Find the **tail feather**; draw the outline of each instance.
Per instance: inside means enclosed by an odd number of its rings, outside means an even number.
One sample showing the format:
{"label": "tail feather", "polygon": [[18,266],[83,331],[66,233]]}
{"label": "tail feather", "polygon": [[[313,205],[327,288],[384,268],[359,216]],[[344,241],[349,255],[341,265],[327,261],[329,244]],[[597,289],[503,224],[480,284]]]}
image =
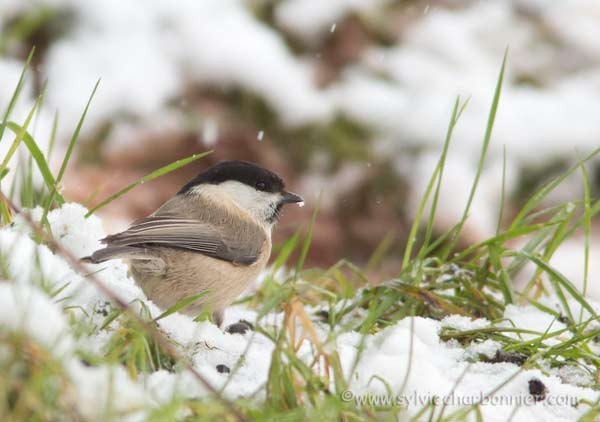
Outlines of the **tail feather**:
{"label": "tail feather", "polygon": [[80,259],[82,262],[91,263],[101,263],[113,259],[129,258],[134,259],[149,259],[154,257],[151,254],[146,248],[142,248],[129,246],[110,246],[96,251],[89,256]]}

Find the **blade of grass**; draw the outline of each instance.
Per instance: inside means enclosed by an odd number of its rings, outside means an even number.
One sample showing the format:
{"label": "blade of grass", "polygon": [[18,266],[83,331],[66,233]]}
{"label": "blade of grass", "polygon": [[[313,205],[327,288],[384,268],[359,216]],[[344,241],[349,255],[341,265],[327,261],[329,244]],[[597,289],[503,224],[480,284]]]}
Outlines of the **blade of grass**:
{"label": "blade of grass", "polygon": [[478,186],[490,141],[499,103],[508,53],[508,47],[505,52],[497,82],[493,99],[489,115],[478,165],[477,170],[469,195],[463,215],[458,225],[458,229],[450,240],[448,245],[444,249],[443,257],[445,260],[454,248],[458,239],[458,237],[466,221]]}
{"label": "blade of grass", "polygon": [[537,207],[542,200],[557,187],[568,177],[578,169],[579,169],[581,164],[587,162],[600,153],[600,148],[597,148],[561,175],[551,180],[539,189],[525,204],[514,219],[509,228],[510,229],[514,228],[520,224],[521,222],[529,213],[531,211]]}
{"label": "blade of grass", "polygon": [[[586,218],[585,213],[582,216],[578,217],[576,223],[571,226],[565,235],[565,237],[569,237],[584,224]],[[600,211],[600,200],[595,201],[590,207],[590,219],[593,219]]]}
{"label": "blade of grass", "polygon": [[469,99],[466,100],[459,109],[460,101],[460,97],[457,97],[447,131],[442,153],[438,164],[439,170],[437,179],[435,192],[433,198],[429,217],[426,229],[425,238],[422,247],[419,252],[418,259],[422,259],[424,258],[429,245],[433,230],[433,228],[438,201],[443,178],[443,171],[444,171],[447,154],[454,129],[460,117],[468,105]]}
{"label": "blade of grass", "polygon": [[501,190],[501,194],[498,219],[496,231],[496,235],[500,234],[502,224],[503,214],[505,203],[506,179],[506,144],[503,147],[503,158],[502,173]]}
{"label": "blade of grass", "polygon": [[56,111],[53,120],[49,143],[46,155],[48,160],[49,161],[50,161],[52,153],[54,149],[55,141],[56,137],[56,133],[58,125],[59,115],[58,111]]}
{"label": "blade of grass", "polygon": [[[26,131],[23,134],[22,142],[25,144],[34,160],[44,180],[45,185],[50,189],[55,185],[55,180],[51,172],[48,164],[42,152],[37,145],[37,144],[33,137]],[[7,122],[6,127],[16,134],[20,133],[24,128],[16,123],[14,122]],[[63,195],[58,194],[56,199],[59,204],[64,203]]]}
{"label": "blade of grass", "polygon": [[19,128],[19,130],[15,132],[15,137],[4,159],[0,165],[0,174],[4,172],[7,167],[8,163],[16,152],[22,140],[27,132],[27,128],[29,125],[36,111],[40,104],[43,97],[45,86],[45,84],[42,92],[38,97],[27,116],[23,126]]}
{"label": "blade of grass", "polygon": [[396,237],[396,234],[393,232],[388,232],[377,246],[369,258],[366,265],[366,271],[374,270],[381,262],[386,254],[389,250],[392,244]]}
{"label": "blade of grass", "polygon": [[[583,220],[584,224],[584,273],[582,293],[583,297],[587,295],[589,265],[589,247],[591,232],[591,216],[590,193],[590,187],[588,174],[584,164],[581,164],[581,168],[584,182],[584,215]],[[581,322],[583,318],[583,308],[580,309],[579,322]]]}
{"label": "blade of grass", "polygon": [[312,214],[310,223],[307,234],[304,240],[297,263],[296,270],[294,276],[294,280],[297,280],[300,273],[304,265],[305,260],[312,240],[312,235],[317,216],[319,209],[321,199],[321,195],[320,193],[316,204]]}
{"label": "blade of grass", "polygon": [[422,217],[424,213],[426,204],[428,200],[434,185],[435,180],[440,171],[440,167],[436,165],[436,168],[424,193],[420,203],[412,225],[410,230],[402,264],[402,270],[408,268],[411,256],[413,246],[416,241],[416,236]]}
{"label": "blade of grass", "polygon": [[271,268],[271,273],[274,274],[286,263],[289,257],[295,248],[299,239],[300,233],[300,229],[298,229],[291,238],[288,239],[281,248],[280,251]]}
{"label": "blade of grass", "polygon": [[437,179],[437,184],[431,209],[427,227],[425,241],[419,255],[421,257],[426,254],[429,249],[427,248],[433,228],[433,223],[443,174],[443,170],[447,153],[454,128],[460,116],[468,104],[468,100],[460,107],[460,97],[457,97],[455,102],[447,131],[442,153],[434,171],[429,181],[418,208],[417,212],[410,230],[402,264],[402,268],[406,268],[410,260],[414,244],[416,241],[416,235],[428,200],[434,185]]}
{"label": "blade of grass", "polygon": [[3,201],[0,201],[0,215],[2,224],[7,224],[11,222],[11,214],[9,206]]}
{"label": "blade of grass", "polygon": [[213,151],[208,151],[203,153],[193,155],[184,159],[181,159],[160,168],[143,177],[135,182],[127,186],[98,204],[88,211],[84,218],[89,218],[92,214],[136,187],[140,185],[178,169],[190,163],[206,156]]}
{"label": "blade of grass", "polygon": [[[572,283],[562,274],[547,263],[537,256],[523,251],[516,251],[509,254],[510,255],[514,254],[523,256],[541,268],[548,274],[551,282],[555,288],[557,294],[562,294],[560,287],[564,288],[570,295],[588,311],[591,315],[596,316],[596,312],[588,302],[584,299],[582,295]],[[567,303],[563,295],[563,299],[559,298],[569,315],[572,321],[574,321]]]}
{"label": "blade of grass", "polygon": [[505,304],[511,304],[515,302],[514,298],[514,294],[513,283],[502,265],[501,260],[501,253],[498,249],[501,247],[496,244],[492,244],[489,248],[489,255],[492,266],[493,266],[498,277],[500,289],[503,295]]}
{"label": "blade of grass", "polygon": [[52,205],[67,167],[73,151],[75,143],[79,136],[80,131],[88,111],[89,107],[101,80],[98,80],[95,85],[89,97],[83,112],[79,120],[75,130],[71,138],[56,179],[56,183],[52,187],[50,194],[44,207],[44,210],[41,221],[45,224],[47,223],[47,215]]}
{"label": "blade of grass", "polygon": [[196,301],[202,297],[206,296],[209,292],[208,290],[201,293],[187,297],[177,303],[162,313],[153,320],[156,322],[174,313],[191,304]]}
{"label": "blade of grass", "polygon": [[[532,254],[550,235],[554,229],[554,225],[563,223],[562,222],[567,218],[571,211],[568,204],[561,206],[555,214],[550,219],[547,224],[545,222],[546,227],[541,228],[526,244],[521,250]],[[506,270],[510,277],[514,279],[520,270],[523,268],[527,261],[525,257],[517,255],[509,265]]]}
{"label": "blade of grass", "polygon": [[10,100],[2,120],[2,124],[0,127],[0,143],[3,137],[5,128],[9,118],[13,110],[17,100],[23,87],[24,83],[25,76],[28,70],[35,51],[35,47],[33,47],[30,52],[28,56],[24,66],[21,72],[17,85]]}
{"label": "blade of grass", "polygon": [[528,234],[538,232],[542,229],[552,227],[560,223],[562,220],[558,221],[552,221],[545,223],[534,224],[529,226],[520,227],[513,230],[504,232],[498,235],[485,240],[468,248],[461,252],[452,259],[453,262],[458,262],[471,254],[484,247],[498,244],[502,244],[509,240],[518,238]]}
{"label": "blade of grass", "polygon": [[[565,207],[565,217],[556,227],[553,234],[546,243],[546,246],[543,255],[543,259],[545,262],[549,262],[556,251],[566,238],[570,224],[575,215],[577,209],[574,204],[568,203]],[[535,272],[530,281],[523,290],[523,294],[528,294],[531,288],[535,285],[538,278],[542,271],[542,269],[538,267]]]}

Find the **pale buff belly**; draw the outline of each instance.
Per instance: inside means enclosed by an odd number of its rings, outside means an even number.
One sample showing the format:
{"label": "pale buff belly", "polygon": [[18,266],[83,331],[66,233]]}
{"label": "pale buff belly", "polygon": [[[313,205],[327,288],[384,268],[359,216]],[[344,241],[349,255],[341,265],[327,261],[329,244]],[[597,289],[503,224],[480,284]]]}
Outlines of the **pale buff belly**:
{"label": "pale buff belly", "polygon": [[179,311],[190,316],[196,316],[205,311],[212,312],[219,312],[229,305],[253,283],[267,264],[270,253],[271,244],[259,260],[250,266],[234,265],[229,262],[215,259],[198,253],[164,248],[158,250],[158,255],[168,264],[165,266],[151,262],[134,261],[130,262],[130,269],[135,280],[148,298],[163,310],[170,308],[184,299],[199,294],[204,294],[191,304]]}

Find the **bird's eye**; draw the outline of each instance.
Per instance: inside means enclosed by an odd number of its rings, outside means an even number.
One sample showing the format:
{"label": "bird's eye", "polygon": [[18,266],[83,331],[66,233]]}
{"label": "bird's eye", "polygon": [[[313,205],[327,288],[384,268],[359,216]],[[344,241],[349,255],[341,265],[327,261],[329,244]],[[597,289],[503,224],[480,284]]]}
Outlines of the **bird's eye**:
{"label": "bird's eye", "polygon": [[266,186],[265,182],[260,181],[256,183],[256,189],[261,191],[265,191],[266,190]]}

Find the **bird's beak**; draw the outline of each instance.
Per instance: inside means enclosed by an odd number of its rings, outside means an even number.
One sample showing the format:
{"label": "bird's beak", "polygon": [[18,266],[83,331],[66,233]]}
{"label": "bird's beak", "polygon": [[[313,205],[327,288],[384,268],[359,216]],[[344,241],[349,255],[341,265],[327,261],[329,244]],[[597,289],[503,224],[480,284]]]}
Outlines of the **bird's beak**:
{"label": "bird's beak", "polygon": [[301,207],[304,203],[303,198],[295,193],[284,191],[282,195],[281,203],[283,204],[298,203]]}

